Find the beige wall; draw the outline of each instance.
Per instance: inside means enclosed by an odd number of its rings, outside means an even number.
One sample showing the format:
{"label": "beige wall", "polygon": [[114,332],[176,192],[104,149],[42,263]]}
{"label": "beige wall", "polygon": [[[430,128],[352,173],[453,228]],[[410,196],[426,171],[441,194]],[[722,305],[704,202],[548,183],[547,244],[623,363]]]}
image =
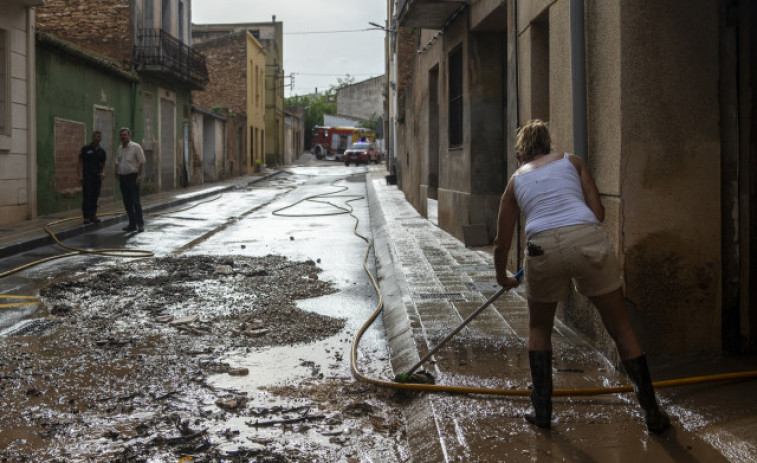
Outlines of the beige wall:
{"label": "beige wall", "polygon": [[636,306],[635,316],[645,327],[645,345],[656,351],[712,351],[720,348],[720,242],[720,152],[718,84],[718,11],[715,2],[703,1],[681,2],[666,0],[656,2],[653,15],[645,3],[624,2],[622,7],[621,58],[622,66],[621,89],[622,121],[621,188],[627,296]]}
{"label": "beige wall", "polygon": [[[720,167],[717,82],[718,76],[718,11],[713,2],[625,2],[619,1],[585,1],[587,60],[589,166],[597,182],[606,211],[605,224],[623,264],[626,298],[645,350],[652,352],[711,352],[720,350]],[[572,121],[569,0],[519,3],[520,123],[537,116],[549,120],[556,151],[572,151]],[[562,308],[561,315],[613,354],[614,348],[598,317],[584,298],[575,294]],[[546,30],[549,58],[544,60]]]}
{"label": "beige wall", "polygon": [[[256,165],[261,165],[265,163],[264,156],[264,139],[260,136],[265,130],[266,97],[265,86],[266,53],[262,45],[247,31],[246,36],[247,76],[247,87],[246,91],[247,97],[246,107],[247,117],[247,138],[246,169],[248,174],[256,171]],[[258,135],[254,140],[256,131]],[[252,149],[252,155],[249,154]]]}
{"label": "beige wall", "polygon": [[[606,214],[604,226],[613,241],[622,266],[624,291],[632,319],[647,352],[672,354],[701,352],[716,353],[721,349],[722,288],[721,213],[721,151],[719,81],[721,71],[718,3],[705,0],[677,1],[584,0],[587,88],[588,164],[598,186]],[[481,165],[511,173],[517,165],[511,158],[514,127],[538,116],[550,122],[555,150],[573,152],[573,107],[571,80],[570,0],[521,0],[507,5],[507,21],[502,21],[501,4],[495,0],[478,1],[438,33],[434,31],[415,31],[413,50],[403,50],[408,30],[401,28],[397,37],[400,53],[398,83],[399,109],[397,160],[401,170],[401,188],[414,207],[425,214],[430,185],[430,109],[429,70],[439,67],[439,172],[438,201],[440,226],[462,240],[462,226],[487,219],[486,211],[497,211],[495,188],[478,184]],[[462,148],[449,149],[447,142],[448,53],[460,43],[464,53],[464,140]],[[588,301],[576,293],[560,307],[560,316],[589,337],[611,357],[615,355],[614,345]],[[495,96],[483,81],[495,79],[481,63],[481,54],[502,56],[503,95],[499,96],[504,120],[485,124],[480,114],[491,114],[484,98]],[[479,153],[491,150],[491,146],[477,145],[477,135],[499,132],[506,147],[492,158],[477,159]],[[510,28],[500,51],[490,47],[500,36],[487,36],[499,22]],[[522,238],[516,237],[509,261],[517,266]],[[406,81],[401,69],[412,70]]]}
{"label": "beige wall", "polygon": [[[436,31],[424,30],[418,33],[416,49],[421,49],[421,53],[413,53],[413,79],[405,100],[406,115],[400,131],[403,135],[398,157],[402,172],[402,187],[406,197],[422,215],[427,213],[427,199],[434,194],[438,202],[438,224],[458,239],[463,240],[465,227],[485,225],[492,240],[496,231],[497,205],[505,184],[505,160],[506,152],[504,131],[505,81],[505,23],[497,23],[498,29],[489,27],[471,34],[468,10],[456,17],[439,35]],[[462,146],[449,147],[449,55],[459,47],[462,53],[463,107]],[[437,94],[432,94],[431,77],[437,80]],[[479,23],[488,24],[482,11],[478,10]],[[438,172],[431,165],[431,160],[438,155]],[[497,9],[497,2],[490,2],[490,12]],[[431,107],[436,96],[438,107]],[[439,128],[433,128],[437,120]]]}
{"label": "beige wall", "polygon": [[6,132],[0,134],[0,223],[9,223],[34,217],[36,213],[36,156],[34,98],[34,10],[19,3],[11,3],[3,6],[3,12],[0,16],[0,30],[4,31],[6,42],[5,54],[0,57],[6,64],[6,80],[0,83],[5,86],[6,104]]}

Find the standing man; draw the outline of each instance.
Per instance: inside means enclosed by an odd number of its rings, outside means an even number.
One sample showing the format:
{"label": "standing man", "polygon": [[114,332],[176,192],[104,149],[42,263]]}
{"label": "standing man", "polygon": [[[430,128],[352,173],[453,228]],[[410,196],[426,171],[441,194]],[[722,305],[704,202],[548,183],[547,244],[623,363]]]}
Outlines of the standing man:
{"label": "standing man", "polygon": [[121,143],[117,150],[117,156],[115,166],[115,175],[119,180],[123,201],[130,223],[122,229],[127,232],[144,232],[144,226],[140,195],[140,186],[145,161],[145,156],[141,146],[131,140],[131,134],[130,129],[124,127],[119,130]]}
{"label": "standing man", "polygon": [[92,134],[92,139],[91,143],[81,148],[78,159],[77,169],[82,189],[82,214],[84,224],[95,223],[101,222],[96,216],[98,199],[100,193],[102,181],[104,177],[104,168],[106,160],[106,153],[100,145],[102,135],[100,131],[94,131]]}

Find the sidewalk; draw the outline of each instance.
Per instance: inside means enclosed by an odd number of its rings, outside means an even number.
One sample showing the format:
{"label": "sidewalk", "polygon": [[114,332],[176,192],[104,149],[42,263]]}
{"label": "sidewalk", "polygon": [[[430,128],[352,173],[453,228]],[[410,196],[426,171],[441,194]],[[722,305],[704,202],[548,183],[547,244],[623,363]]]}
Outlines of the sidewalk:
{"label": "sidewalk", "polygon": [[[657,391],[675,426],[661,437],[648,436],[634,393],[554,399],[553,430],[544,432],[526,423],[522,416],[530,408],[529,398],[419,393],[406,406],[409,445],[413,462],[536,462],[546,461],[589,462],[757,462],[757,404],[754,381],[716,383]],[[491,254],[469,248],[415,212],[396,185],[386,186],[383,167],[371,168],[367,184],[378,276],[384,299],[384,319],[395,373],[406,371],[497,290]],[[528,317],[526,302],[517,291],[504,294],[451,340],[423,368],[435,376],[437,384],[526,390],[531,385],[527,353]],[[629,381],[589,344],[558,320],[553,335],[554,389],[628,385]],[[672,371],[666,375],[659,367],[652,372],[655,380],[695,376]],[[727,367],[721,360],[715,367],[697,363],[698,375]],[[729,365],[736,370],[756,369],[753,357],[744,365]]]}
{"label": "sidewalk", "polygon": [[[55,243],[44,230],[45,225],[62,219],[82,217],[81,208],[37,217],[30,220],[0,225],[0,259],[38,247]],[[179,205],[198,200],[232,189],[241,188],[269,177],[277,175],[280,171],[270,170],[263,174],[242,176],[223,181],[155,194],[142,196],[143,213],[147,214],[173,208]],[[101,225],[108,225],[127,220],[122,201],[118,199],[100,197],[97,216],[101,219]],[[82,225],[82,221],[73,220],[59,225],[54,228],[57,237],[62,240],[79,234],[99,226],[95,224]]]}

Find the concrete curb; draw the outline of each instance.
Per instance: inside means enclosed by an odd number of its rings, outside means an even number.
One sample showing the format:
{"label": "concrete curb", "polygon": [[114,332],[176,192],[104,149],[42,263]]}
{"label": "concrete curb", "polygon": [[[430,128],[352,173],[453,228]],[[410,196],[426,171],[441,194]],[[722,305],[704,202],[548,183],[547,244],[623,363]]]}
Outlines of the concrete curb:
{"label": "concrete curb", "polygon": [[[409,314],[415,312],[411,296],[397,255],[395,251],[382,206],[374,185],[374,181],[383,181],[384,179],[377,180],[369,173],[366,184],[377,272],[380,287],[383,297],[383,320],[386,332],[392,366],[395,374],[406,371],[421,359],[413,335],[413,329]],[[424,394],[418,396],[404,408],[408,441],[413,463],[437,463],[446,460],[441,442],[438,437],[430,440],[429,436],[439,436],[433,408],[428,395]]]}

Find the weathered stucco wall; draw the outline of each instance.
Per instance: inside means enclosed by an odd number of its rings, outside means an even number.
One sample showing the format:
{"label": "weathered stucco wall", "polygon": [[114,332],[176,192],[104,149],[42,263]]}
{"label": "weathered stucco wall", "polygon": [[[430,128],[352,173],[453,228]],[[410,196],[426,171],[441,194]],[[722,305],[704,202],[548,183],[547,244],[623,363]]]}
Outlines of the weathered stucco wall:
{"label": "weathered stucco wall", "polygon": [[[625,290],[631,314],[645,350],[652,353],[718,351],[720,347],[720,163],[718,123],[718,11],[714,2],[639,1],[635,2],[587,0],[585,6],[587,58],[589,166],[598,185],[606,213],[604,225],[614,243],[623,265]],[[518,2],[519,103],[520,123],[539,116],[550,121],[555,151],[572,151],[572,103],[571,98],[569,0]],[[589,302],[576,293],[561,308],[559,315],[590,338],[613,357],[614,346]]]}
{"label": "weathered stucco wall", "polygon": [[[438,199],[438,225],[460,240],[465,240],[465,228],[470,225],[484,226],[491,241],[496,233],[496,218],[499,200],[506,183],[505,111],[506,59],[506,24],[493,24],[479,14],[479,24],[488,24],[485,30],[471,32],[469,13],[467,9],[449,23],[442,32],[425,30],[420,33],[417,47],[422,52],[414,53],[413,92],[405,104],[410,109],[404,123],[405,142],[398,158],[401,162],[402,175],[408,178],[402,182],[406,197],[421,214],[427,214],[427,201],[429,197]],[[454,53],[461,53],[462,99],[462,139],[458,146],[451,146],[450,135],[451,106],[450,101],[450,56]],[[490,13],[502,14],[492,3]]]}
{"label": "weathered stucco wall", "polygon": [[[587,85],[587,130],[589,135],[587,161],[598,187],[605,212],[603,227],[610,237],[617,255],[622,259],[622,222],[620,189],[621,127],[621,105],[620,78],[621,74],[620,9],[619,2],[592,1],[585,2],[586,46],[591,52],[586,55]],[[611,358],[618,360],[614,343],[606,331],[598,314],[587,298],[576,293],[572,295],[569,303],[562,305],[558,315],[566,322],[579,329]]]}
{"label": "weathered stucco wall", "polygon": [[718,83],[718,13],[716,3],[704,0],[686,2],[664,1],[622,2],[621,59],[623,70],[621,79],[622,149],[621,161],[623,232],[627,297],[634,305],[633,315],[643,328],[642,340],[649,351],[665,353],[720,350],[720,223],[720,159]]}
{"label": "weathered stucco wall", "polygon": [[[103,132],[103,138],[118,141],[117,129],[127,125],[135,136],[144,133],[141,126],[136,129],[131,125],[133,91],[132,82],[111,73],[73,61],[49,44],[37,46],[36,57],[36,97],[38,102],[46,102],[37,106],[37,177],[38,213],[44,214],[56,211],[78,209],[81,205],[80,188],[62,192],[56,185],[56,156],[59,168],[75,171],[78,152],[61,152],[56,146],[56,119],[82,125],[84,129],[77,139],[66,142],[60,140],[62,146],[76,146],[76,150],[90,141],[96,109],[100,108],[112,111],[115,120],[110,134]],[[102,193],[103,197],[116,194],[113,187],[113,148],[106,147],[107,160],[106,177]]]}
{"label": "weathered stucco wall", "polygon": [[337,114],[342,115],[356,117],[365,120],[369,120],[382,114],[383,108],[383,76],[378,76],[341,88],[337,90]]}

